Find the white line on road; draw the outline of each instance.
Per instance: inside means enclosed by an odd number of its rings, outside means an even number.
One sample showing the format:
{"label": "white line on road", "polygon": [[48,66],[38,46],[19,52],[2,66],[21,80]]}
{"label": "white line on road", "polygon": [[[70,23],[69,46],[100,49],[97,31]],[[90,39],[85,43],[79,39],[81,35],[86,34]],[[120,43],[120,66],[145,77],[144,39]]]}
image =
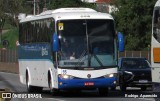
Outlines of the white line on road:
{"label": "white line on road", "polygon": [[54,101],[65,101],[67,100],[63,100],[54,98],[44,98],[47,99]]}
{"label": "white line on road", "polygon": [[155,99],[149,98],[151,99],[145,98],[139,98],[137,99],[141,99],[149,101],[155,101]]}

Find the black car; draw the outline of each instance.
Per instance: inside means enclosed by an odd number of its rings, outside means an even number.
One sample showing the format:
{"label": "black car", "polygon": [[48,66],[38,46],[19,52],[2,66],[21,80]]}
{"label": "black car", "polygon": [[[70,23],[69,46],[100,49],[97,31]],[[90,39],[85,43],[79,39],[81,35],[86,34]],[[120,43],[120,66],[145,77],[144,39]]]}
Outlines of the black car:
{"label": "black car", "polygon": [[126,90],[126,87],[140,87],[142,91],[143,90],[146,90],[147,87],[152,87],[151,69],[150,65],[147,59],[145,58],[136,58],[131,57],[127,58],[120,58],[118,63],[119,69],[119,80],[118,78],[119,85],[121,90],[124,91]]}

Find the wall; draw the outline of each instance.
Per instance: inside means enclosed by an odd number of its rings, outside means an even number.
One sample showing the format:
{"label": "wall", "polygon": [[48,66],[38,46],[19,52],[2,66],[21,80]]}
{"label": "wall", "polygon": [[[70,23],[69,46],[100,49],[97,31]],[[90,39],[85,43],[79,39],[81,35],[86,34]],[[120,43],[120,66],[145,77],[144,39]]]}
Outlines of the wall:
{"label": "wall", "polygon": [[[17,73],[19,72],[18,65],[18,53],[17,49],[13,50],[14,49],[10,50],[12,49],[8,50],[2,50],[1,48],[0,53],[0,71],[7,72]],[[151,54],[150,56],[150,51],[123,51],[125,52],[120,52],[118,53],[118,57],[144,57],[148,59],[150,63],[150,58]]]}

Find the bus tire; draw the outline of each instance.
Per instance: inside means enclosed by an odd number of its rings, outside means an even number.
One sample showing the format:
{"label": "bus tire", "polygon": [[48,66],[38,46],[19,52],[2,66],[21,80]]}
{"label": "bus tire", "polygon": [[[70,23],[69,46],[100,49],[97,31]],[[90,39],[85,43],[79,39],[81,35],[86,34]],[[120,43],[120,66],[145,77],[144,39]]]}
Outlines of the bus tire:
{"label": "bus tire", "polygon": [[100,96],[107,96],[108,94],[108,88],[100,88],[98,89]]}
{"label": "bus tire", "polygon": [[57,89],[52,88],[51,76],[48,81],[48,83],[51,95],[53,96],[54,95],[58,95],[59,94],[59,90]]}
{"label": "bus tire", "polygon": [[36,92],[41,93],[43,89],[43,87],[30,86],[32,85],[29,84],[29,76],[27,71],[26,76],[26,81],[27,91],[30,93]]}
{"label": "bus tire", "polygon": [[26,74],[26,81],[27,91],[30,93],[34,92],[34,87],[29,84],[29,76],[27,71]]}
{"label": "bus tire", "polygon": [[35,90],[35,92],[40,93],[43,91],[43,87],[31,86],[36,88],[34,88]]}

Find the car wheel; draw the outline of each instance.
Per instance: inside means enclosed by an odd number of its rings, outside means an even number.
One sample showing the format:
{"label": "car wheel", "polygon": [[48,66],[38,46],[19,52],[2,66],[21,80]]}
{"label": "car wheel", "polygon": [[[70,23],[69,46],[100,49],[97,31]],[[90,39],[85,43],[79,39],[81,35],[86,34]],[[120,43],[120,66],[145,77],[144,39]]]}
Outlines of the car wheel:
{"label": "car wheel", "polygon": [[146,87],[141,87],[141,90],[144,91],[148,88]]}
{"label": "car wheel", "polygon": [[98,90],[100,95],[103,96],[107,96],[108,94],[108,88],[99,88]]}
{"label": "car wheel", "polygon": [[120,90],[122,91],[126,91],[126,85],[122,84],[120,86]]}
{"label": "car wheel", "polygon": [[154,86],[152,84],[150,87],[149,85],[150,91],[152,91],[154,90]]}
{"label": "car wheel", "polygon": [[116,90],[116,87],[111,87],[111,90]]}

